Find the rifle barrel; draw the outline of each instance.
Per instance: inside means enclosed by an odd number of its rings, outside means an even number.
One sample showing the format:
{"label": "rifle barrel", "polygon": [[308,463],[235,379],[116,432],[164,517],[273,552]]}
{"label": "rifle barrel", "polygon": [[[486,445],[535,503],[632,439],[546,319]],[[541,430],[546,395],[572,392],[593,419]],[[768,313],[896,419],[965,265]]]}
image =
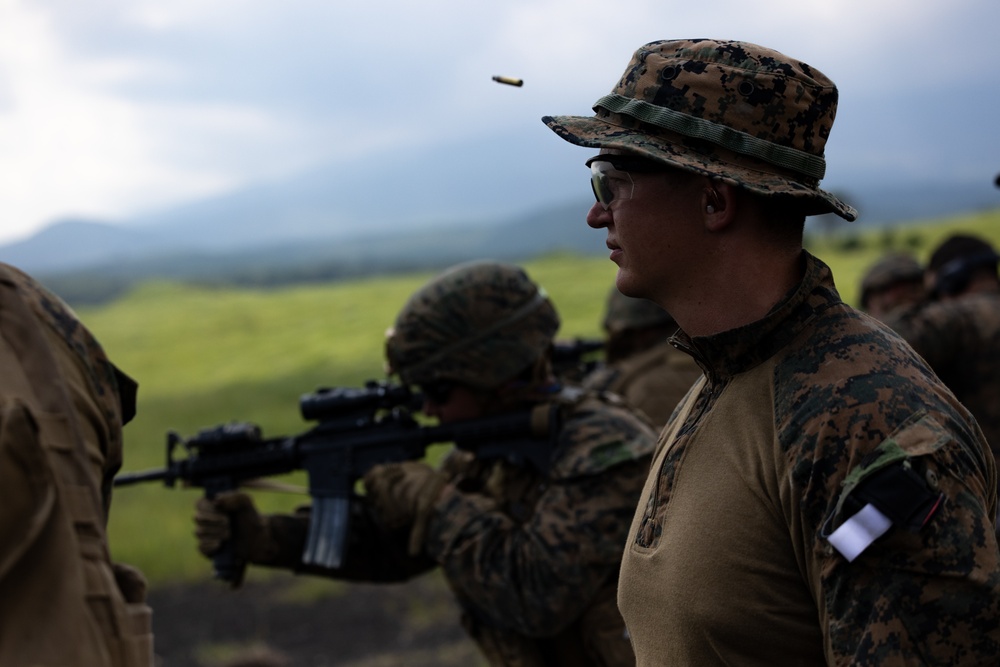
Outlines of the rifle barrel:
{"label": "rifle barrel", "polygon": [[118,487],[149,481],[155,481],[165,479],[168,475],[168,470],[164,468],[120,474],[114,478],[113,486]]}

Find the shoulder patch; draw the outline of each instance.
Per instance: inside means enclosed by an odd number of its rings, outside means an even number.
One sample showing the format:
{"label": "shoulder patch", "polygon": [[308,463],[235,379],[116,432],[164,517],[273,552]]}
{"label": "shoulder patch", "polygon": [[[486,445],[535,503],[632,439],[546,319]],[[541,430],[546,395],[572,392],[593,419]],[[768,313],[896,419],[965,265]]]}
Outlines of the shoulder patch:
{"label": "shoulder patch", "polygon": [[820,534],[851,561],[894,525],[912,532],[920,530],[937,510],[945,496],[930,486],[924,477],[913,469],[912,459],[933,453],[952,439],[949,435],[932,417],[920,410],[895,431],[853,469],[842,482],[843,488],[835,508],[824,524]]}

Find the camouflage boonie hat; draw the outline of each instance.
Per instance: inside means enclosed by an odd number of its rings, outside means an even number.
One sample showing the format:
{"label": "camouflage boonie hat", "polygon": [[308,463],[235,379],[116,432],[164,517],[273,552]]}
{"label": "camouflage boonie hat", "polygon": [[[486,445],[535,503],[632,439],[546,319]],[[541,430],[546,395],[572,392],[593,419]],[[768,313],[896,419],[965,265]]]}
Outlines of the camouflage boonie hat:
{"label": "camouflage boonie hat", "polygon": [[616,334],[632,329],[638,329],[657,326],[668,326],[675,323],[674,319],[662,308],[653,302],[646,299],[629,297],[622,294],[614,285],[609,292],[605,314],[602,325],[609,334]]}
{"label": "camouflage boonie hat", "polygon": [[872,292],[884,289],[901,282],[907,282],[922,283],[924,271],[917,259],[906,253],[892,253],[875,262],[864,274],[861,281],[861,290],[860,301],[862,308],[866,306]]}
{"label": "camouflage boonie hat", "polygon": [[832,212],[852,222],[858,216],[855,209],[818,186],[826,170],[824,148],[835,117],[839,92],[832,81],[815,69],[778,52],[745,42],[698,39],[654,41],[639,48],[613,91],[593,104],[596,117],[545,116],[543,122],[566,141],[585,147],[619,149],[723,181],[762,195],[786,196],[799,201],[806,216]]}
{"label": "camouflage boonie hat", "polygon": [[549,349],[560,322],[557,312],[545,293],[518,267],[491,261],[475,261],[453,267],[432,280],[410,297],[397,317],[394,327],[387,332],[386,351],[389,372],[398,374],[404,383],[417,385],[444,379],[483,389],[494,389],[527,368]]}

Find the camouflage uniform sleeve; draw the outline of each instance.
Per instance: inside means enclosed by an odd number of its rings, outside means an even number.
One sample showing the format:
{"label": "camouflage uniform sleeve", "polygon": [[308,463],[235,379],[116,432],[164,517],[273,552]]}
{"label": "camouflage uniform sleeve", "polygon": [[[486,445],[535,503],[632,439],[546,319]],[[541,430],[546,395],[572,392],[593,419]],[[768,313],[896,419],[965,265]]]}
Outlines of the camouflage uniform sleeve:
{"label": "camouflage uniform sleeve", "polygon": [[[1000,565],[992,518],[995,508],[991,487],[992,464],[962,444],[931,417],[918,414],[876,449],[884,463],[886,452],[895,451],[919,488],[926,482],[930,514],[923,525],[903,526],[896,524],[850,563],[824,541],[814,566],[820,583],[820,609],[826,631],[827,662],[832,665],[994,664],[1000,648]],[[867,456],[845,481],[862,480],[878,472],[878,456]],[[834,503],[854,492],[847,482],[832,493]],[[856,506],[838,516],[836,508],[831,515],[834,525],[855,510]]]}
{"label": "camouflage uniform sleeve", "polygon": [[585,376],[579,384],[582,388],[594,391],[609,391],[611,386],[614,384],[620,374],[618,370],[612,366],[606,364],[596,368]]}
{"label": "camouflage uniform sleeve", "polygon": [[532,507],[519,517],[516,502],[503,509],[497,500],[485,494],[463,492],[450,485],[439,500],[429,526],[426,550],[443,568],[462,605],[482,622],[511,629],[528,637],[551,636],[575,621],[593,602],[596,591],[616,576],[628,528],[649,467],[649,456],[655,437],[645,424],[637,419],[603,420],[586,417],[563,429],[560,439],[561,456]]}

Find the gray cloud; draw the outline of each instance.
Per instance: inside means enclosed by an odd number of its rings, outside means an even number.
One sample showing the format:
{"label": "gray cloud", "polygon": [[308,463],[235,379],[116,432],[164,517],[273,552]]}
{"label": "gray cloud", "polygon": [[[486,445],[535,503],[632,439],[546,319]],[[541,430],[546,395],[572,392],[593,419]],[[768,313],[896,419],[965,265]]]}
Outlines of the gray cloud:
{"label": "gray cloud", "polygon": [[[849,188],[852,180],[878,174],[908,177],[986,178],[995,172],[1000,143],[993,119],[1000,92],[996,30],[1000,6],[992,0],[956,0],[950,3],[844,0],[810,3],[777,0],[762,7],[726,0],[714,3],[710,23],[703,9],[646,0],[507,2],[488,7],[456,0],[341,3],[316,0],[283,3],[234,1],[56,0],[45,2],[12,2],[6,10],[10,35],[0,32],[0,120],[20,129],[18,137],[0,139],[10,149],[0,156],[0,176],[29,165],[24,187],[0,200],[13,229],[32,229],[58,215],[81,213],[123,218],[183,201],[293,175],[341,160],[388,161],[445,146],[474,145],[496,156],[453,156],[453,168],[474,163],[483,170],[482,187],[507,178],[529,159],[548,165],[577,158],[574,149],[548,135],[537,119],[549,113],[588,113],[591,102],[612,87],[636,45],[657,38],[703,36],[744,39],[768,45],[809,62],[831,76],[841,89],[842,107],[828,152],[830,186]],[[523,130],[531,141],[515,155],[488,137]],[[494,73],[524,77],[525,86],[517,90],[491,82]],[[553,179],[548,195],[567,196],[575,186],[568,177]],[[71,140],[52,148],[39,138],[62,132]],[[37,108],[62,107],[59,116],[39,115]],[[98,155],[105,143],[119,148]],[[533,183],[517,186],[528,196]],[[532,199],[546,192],[542,183]]]}

